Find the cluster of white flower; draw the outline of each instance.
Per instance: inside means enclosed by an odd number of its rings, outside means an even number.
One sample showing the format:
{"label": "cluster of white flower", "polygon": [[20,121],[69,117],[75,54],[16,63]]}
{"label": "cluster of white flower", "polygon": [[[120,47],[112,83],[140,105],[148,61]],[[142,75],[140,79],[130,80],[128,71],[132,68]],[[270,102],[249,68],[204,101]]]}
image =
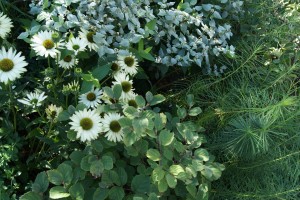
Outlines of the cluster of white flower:
{"label": "cluster of white flower", "polygon": [[[74,0],[57,0],[46,9],[42,9],[42,0],[32,0],[31,7],[31,13],[35,14],[41,11],[37,19],[45,22],[46,27],[62,32],[67,32],[76,28],[80,28],[82,33],[87,36],[88,44],[88,48],[98,51],[99,56],[117,53],[115,49],[118,48],[129,49],[131,45],[139,42],[142,38],[149,42],[148,44],[157,46],[158,52],[156,62],[164,64],[168,66],[176,65],[183,66],[189,66],[194,63],[199,66],[205,65],[208,70],[212,69],[211,56],[218,56],[222,54],[234,56],[234,47],[229,45],[228,42],[232,35],[231,26],[221,20],[228,17],[231,10],[235,17],[241,10],[243,2],[238,0],[233,0],[229,1],[225,0],[221,1],[222,6],[209,4],[202,4],[201,6],[191,5],[184,3],[184,6],[174,8],[175,2],[169,2],[166,0],[118,0],[114,1],[104,0],[84,0],[80,1]],[[75,8],[76,13],[72,12]]]}
{"label": "cluster of white flower", "polygon": [[[4,82],[2,83],[7,84],[19,78],[20,78],[21,74],[27,71],[25,67],[29,64],[25,61],[25,57],[21,56],[21,52],[17,53],[17,51],[10,47],[7,51],[3,46],[0,51],[0,82]],[[9,34],[10,33],[12,26],[13,28],[11,19],[1,12],[0,13],[0,38],[5,39],[8,33]]]}
{"label": "cluster of white flower", "polygon": [[[105,137],[109,140],[114,142],[118,142],[123,140],[123,132],[118,120],[123,117],[120,113],[114,112],[105,113],[103,118],[101,118],[99,113],[97,113],[97,107],[102,104],[110,104],[115,103],[107,94],[98,88],[93,88],[92,90],[79,96],[79,102],[85,105],[88,109],[81,111],[76,112],[71,118],[72,123],[70,121],[71,129],[77,131],[77,138],[80,138],[81,141],[90,141],[97,138],[100,133],[105,133]],[[112,74],[114,79],[112,87],[118,84],[121,85],[122,91],[120,98],[118,103],[124,108],[130,106],[137,107],[135,100],[136,94],[134,93],[133,82],[132,78],[137,72],[137,65],[138,67],[137,59],[131,54],[125,51],[123,54],[119,55],[116,61],[111,64]]]}

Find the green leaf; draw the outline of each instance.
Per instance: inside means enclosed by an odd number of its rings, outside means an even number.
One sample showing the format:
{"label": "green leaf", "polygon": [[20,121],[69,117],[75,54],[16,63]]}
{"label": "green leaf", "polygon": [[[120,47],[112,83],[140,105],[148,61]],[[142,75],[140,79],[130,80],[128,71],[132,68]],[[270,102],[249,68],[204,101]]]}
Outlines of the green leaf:
{"label": "green leaf", "polygon": [[120,187],[114,186],[114,187],[110,189],[109,194],[110,199],[117,200],[122,200],[124,198],[125,194],[124,189]]}
{"label": "green leaf", "polygon": [[115,184],[119,186],[121,186],[122,185],[121,180],[118,174],[113,170],[109,170],[108,172],[106,169],[102,175],[102,182],[108,185]]}
{"label": "green leaf", "polygon": [[119,84],[117,84],[113,86],[113,90],[114,96],[115,99],[119,99],[121,97],[122,91],[122,86]]}
{"label": "green leaf", "polygon": [[63,180],[64,184],[65,184],[69,185],[71,182],[73,178],[73,171],[71,166],[67,164],[63,163],[59,165],[57,169],[62,175],[63,176]]}
{"label": "green leaf", "polygon": [[118,174],[121,184],[120,185],[122,186],[126,184],[127,182],[127,177],[128,179],[127,174],[124,168],[119,167],[116,169],[116,173]]}
{"label": "green leaf", "polygon": [[150,191],[150,183],[151,185],[150,177],[145,175],[137,175],[132,179],[131,186],[132,190],[137,193],[146,193]]}
{"label": "green leaf", "polygon": [[143,51],[144,49],[144,42],[143,38],[141,39],[140,40],[138,44],[138,51]]}
{"label": "green leaf", "polygon": [[155,193],[150,193],[148,200],[159,200],[157,196],[159,196]]}
{"label": "green leaf", "polygon": [[192,94],[188,94],[186,98],[187,103],[189,107],[192,107],[194,104],[194,95]]}
{"label": "green leaf", "polygon": [[175,188],[177,184],[177,179],[173,176],[171,174],[167,174],[166,177],[167,184],[168,184],[170,188]]}
{"label": "green leaf", "polygon": [[174,138],[174,133],[169,131],[170,130],[162,130],[159,135],[159,143],[160,141],[161,145],[166,146],[170,145],[172,142]]}
{"label": "green leaf", "polygon": [[51,188],[49,192],[49,194],[50,198],[54,199],[58,199],[68,197],[71,195],[65,190],[65,188],[61,186],[56,186],[52,188]]}
{"label": "green leaf", "polygon": [[63,175],[57,170],[50,170],[48,171],[47,172],[47,173],[49,181],[55,185],[61,185],[63,182]]}
{"label": "green leaf", "polygon": [[186,188],[190,195],[195,198],[196,196],[197,189],[195,189],[197,188],[193,185],[190,184],[186,186]]}
{"label": "green leaf", "polygon": [[161,156],[158,150],[154,149],[149,149],[146,154],[146,156],[150,159],[154,161],[159,161],[161,158]]}
{"label": "green leaf", "polygon": [[48,189],[49,183],[48,178],[46,172],[40,172],[37,176],[32,186],[32,191],[36,192],[37,193],[43,193]]}
{"label": "green leaf", "polygon": [[104,78],[109,74],[111,68],[110,64],[106,64],[106,65],[96,67],[92,72],[92,75],[100,81]]}
{"label": "green leaf", "polygon": [[194,153],[195,157],[200,160],[203,161],[208,161],[209,159],[209,154],[207,150],[205,149],[197,149]]}
{"label": "green leaf", "polygon": [[82,151],[73,151],[70,156],[71,161],[75,163],[76,165],[80,165],[80,163],[82,159],[85,155]]}
{"label": "green leaf", "polygon": [[70,116],[70,115],[68,111],[61,111],[63,112],[59,113],[57,120],[58,121],[65,121],[69,120]]}
{"label": "green leaf", "polygon": [[104,169],[104,166],[102,161],[101,160],[97,160],[92,162],[90,167],[90,171],[93,176],[99,177],[102,173]]}
{"label": "green leaf", "polygon": [[156,60],[151,54],[144,51],[138,51],[138,55],[143,58],[150,61],[155,62]]}
{"label": "green leaf", "polygon": [[85,192],[83,187],[81,183],[77,183],[73,185],[69,188],[69,192],[71,196],[71,197],[77,200],[83,200],[84,198],[84,196]]}
{"label": "green leaf", "polygon": [[158,191],[160,192],[164,192],[168,189],[168,185],[166,180],[164,179],[162,179],[162,180],[158,182]]}
{"label": "green leaf", "polygon": [[154,98],[148,103],[152,106],[158,104],[164,101],[165,101],[165,97],[163,95],[159,94],[152,97]]}
{"label": "green leaf", "polygon": [[180,173],[185,172],[182,166],[178,165],[172,165],[171,167],[170,165],[169,172],[175,176],[179,175]]}
{"label": "green leaf", "polygon": [[147,102],[151,102],[153,98],[153,94],[149,91],[148,91],[145,96],[146,96],[146,98]]}
{"label": "green leaf", "polygon": [[[19,200],[41,200],[43,199],[42,196],[34,192],[30,191],[31,192],[28,192],[21,196]],[[0,198],[1,196],[1,191],[0,193]]]}
{"label": "green leaf", "polygon": [[145,99],[141,96],[140,97],[139,95],[135,97],[135,100],[139,108],[140,107],[144,107],[146,103]]}
{"label": "green leaf", "polygon": [[98,151],[96,152],[101,153],[103,151],[103,147],[102,143],[98,140],[93,140],[91,143],[91,145],[95,151]]}
{"label": "green leaf", "polygon": [[76,109],[73,105],[71,105],[68,107],[68,111],[70,115],[73,115],[75,113]]}
{"label": "green leaf", "polygon": [[93,199],[94,200],[103,200],[107,199],[107,198],[109,194],[109,190],[105,188],[96,188],[98,189],[94,192]]}
{"label": "green leaf", "polygon": [[137,114],[138,113],[137,109],[131,106],[129,106],[123,110],[124,115],[129,118],[134,118]]}
{"label": "green leaf", "polygon": [[182,119],[186,117],[187,113],[186,109],[184,108],[182,108],[178,107],[177,110],[177,114],[180,119]]}
{"label": "green leaf", "polygon": [[146,24],[146,26],[148,29],[153,31],[155,28],[157,20],[155,19],[154,19],[150,21]]}
{"label": "green leaf", "polygon": [[49,5],[48,0],[43,0],[43,9],[46,9],[48,6]]}
{"label": "green leaf", "polygon": [[159,181],[163,179],[165,175],[165,171],[160,167],[158,167],[154,169],[152,173],[152,180],[155,182]]}
{"label": "green leaf", "polygon": [[102,159],[101,159],[105,170],[111,170],[113,167],[113,159],[109,156],[103,156]]}
{"label": "green leaf", "polygon": [[188,116],[195,116],[199,115],[202,111],[200,107],[196,107],[191,109],[190,109],[188,114],[190,115]]}
{"label": "green leaf", "polygon": [[88,155],[84,157],[81,159],[80,165],[81,169],[83,169],[85,171],[90,171],[90,167],[92,162],[97,160],[97,157],[93,155]]}

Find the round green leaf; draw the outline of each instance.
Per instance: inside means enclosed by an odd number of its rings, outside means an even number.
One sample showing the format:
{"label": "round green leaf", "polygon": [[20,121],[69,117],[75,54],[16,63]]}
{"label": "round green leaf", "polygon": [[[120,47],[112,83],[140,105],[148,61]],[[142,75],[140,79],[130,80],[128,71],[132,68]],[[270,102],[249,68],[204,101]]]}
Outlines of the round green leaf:
{"label": "round green leaf", "polygon": [[158,182],[158,188],[159,192],[164,192],[168,189],[168,185],[166,180],[164,179],[162,179],[162,180]]}
{"label": "round green leaf", "polygon": [[54,186],[56,187],[51,188],[49,192],[50,196],[50,198],[54,199],[58,199],[68,197],[71,195],[67,192],[66,192],[65,188],[61,186]]}
{"label": "round green leaf", "polygon": [[155,149],[149,149],[146,154],[146,156],[150,159],[154,161],[159,161],[161,158],[159,151]]}
{"label": "round green leaf", "polygon": [[47,170],[48,180],[55,185],[61,185],[63,182],[63,175],[57,170],[49,170],[48,172]]}
{"label": "round green leaf", "polygon": [[49,183],[48,178],[46,172],[42,172],[38,174],[32,186],[32,190],[37,193],[43,193],[48,189]]}
{"label": "round green leaf", "polygon": [[175,176],[179,175],[180,173],[185,172],[183,168],[184,167],[182,167],[179,165],[172,165],[171,167],[170,165],[169,172]]}
{"label": "round green leaf", "polygon": [[104,170],[104,166],[102,161],[101,160],[97,160],[92,162],[90,167],[90,171],[93,176],[95,176],[99,177],[103,171]]}
{"label": "round green leaf", "polygon": [[71,196],[71,197],[77,200],[83,200],[84,198],[84,194],[85,192],[83,186],[82,187],[81,183],[77,183],[73,185],[69,188],[69,192]]}
{"label": "round green leaf", "polygon": [[155,182],[159,181],[163,179],[165,175],[165,171],[160,167],[158,167],[154,169],[152,173],[152,180]]}
{"label": "round green leaf", "polygon": [[111,188],[109,192],[109,195],[110,199],[117,200],[122,200],[125,195],[124,189],[120,187],[114,186],[116,187]]}
{"label": "round green leaf", "polygon": [[134,177],[132,181],[131,186],[132,190],[137,193],[145,193],[149,192],[150,188],[151,180],[150,182],[150,177],[145,175],[138,175]]}
{"label": "round green leaf", "polygon": [[209,154],[207,150],[205,149],[197,149],[194,154],[196,158],[202,161],[208,161],[209,159]]}
{"label": "round green leaf", "polygon": [[199,115],[202,111],[200,107],[197,107],[190,109],[188,114],[191,116],[195,116]]}
{"label": "round green leaf", "polygon": [[173,176],[171,174],[167,174],[166,176],[166,180],[170,188],[175,188],[177,184],[177,179]]}
{"label": "round green leaf", "polygon": [[103,156],[102,159],[101,158],[104,168],[104,169],[109,170],[111,170],[113,167],[113,159],[109,156]]}
{"label": "round green leaf", "polygon": [[44,198],[40,197],[42,196],[34,192],[30,191],[31,192],[28,192],[20,197],[20,200],[41,200]]}
{"label": "round green leaf", "polygon": [[103,200],[107,199],[107,198],[109,194],[109,190],[105,188],[99,188],[94,192],[93,199],[94,200]]}
{"label": "round green leaf", "polygon": [[63,180],[64,184],[70,184],[73,178],[73,171],[71,166],[67,164],[63,163],[59,165],[57,169],[62,175],[63,176]]}
{"label": "round green leaf", "polygon": [[169,131],[170,130],[162,130],[159,135],[159,143],[160,141],[161,145],[166,146],[170,145],[172,142],[174,138],[174,133]]}

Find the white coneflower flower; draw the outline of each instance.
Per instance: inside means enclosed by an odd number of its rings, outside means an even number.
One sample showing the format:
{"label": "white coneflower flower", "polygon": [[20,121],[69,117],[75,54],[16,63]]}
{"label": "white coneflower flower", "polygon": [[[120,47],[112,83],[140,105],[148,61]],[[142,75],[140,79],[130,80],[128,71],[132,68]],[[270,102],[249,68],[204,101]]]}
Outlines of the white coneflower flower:
{"label": "white coneflower flower", "polygon": [[94,50],[97,51],[99,47],[98,46],[95,42],[93,38],[93,37],[95,34],[95,32],[91,31],[90,32],[84,29],[81,29],[80,33],[79,31],[79,37],[83,40],[84,40],[90,50]]}
{"label": "white coneflower flower", "polygon": [[60,67],[66,69],[68,69],[72,68],[78,64],[78,59],[76,59],[74,55],[67,55],[63,58],[58,58],[62,60],[58,61],[59,68]]}
{"label": "white coneflower flower", "polygon": [[49,56],[53,58],[55,58],[57,54],[59,52],[57,48],[59,48],[61,44],[58,42],[59,43],[55,43],[52,37],[52,36],[54,33],[54,32],[44,30],[46,31],[42,31],[33,36],[33,37],[31,40],[32,44],[31,45],[37,55],[42,56],[47,58]]}
{"label": "white coneflower flower", "polygon": [[128,108],[126,107],[131,106],[135,108],[140,109],[137,104],[135,98],[138,95],[133,92],[129,92],[127,95],[127,99],[124,99],[120,101],[120,105],[121,104],[123,109]]}
{"label": "white coneflower flower", "polygon": [[9,33],[10,33],[12,27],[13,27],[11,19],[6,16],[6,15],[1,12],[0,13],[0,37],[4,39],[7,35]]}
{"label": "white coneflower flower", "polygon": [[40,93],[38,92],[32,92],[27,94],[27,98],[21,99],[19,100],[18,98],[18,101],[26,105],[31,106],[34,108],[37,107],[41,106],[43,101],[48,97],[45,94],[45,92]]}
{"label": "white coneflower flower", "polygon": [[109,141],[118,142],[123,140],[123,136],[124,136],[122,128],[119,122],[119,119],[121,119],[121,115],[117,113],[109,113],[105,114],[102,120],[103,126],[103,132],[106,132],[105,136]]}
{"label": "white coneflower flower", "polygon": [[25,67],[26,66],[29,64],[23,60],[25,60],[25,57],[20,55],[22,54],[20,52],[18,53],[14,50],[11,47],[7,52],[6,50],[3,46],[2,49],[0,51],[0,82],[4,82],[6,85],[8,82],[9,81],[13,81],[21,76],[21,74],[27,71]]}
{"label": "white coneflower flower", "polygon": [[45,110],[47,116],[47,120],[48,119],[53,122],[56,122],[58,116],[63,110],[63,108],[62,107],[58,107],[55,105],[52,104],[48,106]]}
{"label": "white coneflower flower", "polygon": [[120,65],[119,66],[119,62],[112,62],[111,66],[112,74],[113,76],[117,76],[121,71],[122,73],[122,69]]}
{"label": "white coneflower flower", "polygon": [[123,72],[121,73],[120,73],[114,77],[116,81],[113,82],[114,85],[119,84],[122,86],[122,93],[120,99],[125,100],[129,98],[131,92],[134,90],[133,85],[133,81],[129,79],[129,76]]}
{"label": "white coneflower flower", "polygon": [[79,102],[84,104],[89,108],[94,108],[98,106],[101,102],[100,96],[102,95],[102,91],[98,88],[94,89],[92,89],[92,90],[84,94],[80,95],[79,100]]}
{"label": "white coneflower flower", "polygon": [[121,67],[127,74],[134,75],[137,73],[137,69],[138,63],[136,57],[131,54],[127,55],[118,55],[118,60],[119,64]]}
{"label": "white coneflower flower", "polygon": [[75,56],[76,55],[80,52],[85,51],[85,49],[86,45],[87,45],[85,41],[78,37],[76,38],[75,37],[71,38],[65,45],[67,49],[75,52]]}
{"label": "white coneflower flower", "polygon": [[71,129],[77,132],[77,138],[81,138],[79,139],[84,142],[93,140],[97,138],[99,134],[102,130],[101,118],[98,113],[94,110],[90,110],[84,109],[85,110],[75,112],[70,118],[73,121],[69,123],[71,126],[70,130]]}

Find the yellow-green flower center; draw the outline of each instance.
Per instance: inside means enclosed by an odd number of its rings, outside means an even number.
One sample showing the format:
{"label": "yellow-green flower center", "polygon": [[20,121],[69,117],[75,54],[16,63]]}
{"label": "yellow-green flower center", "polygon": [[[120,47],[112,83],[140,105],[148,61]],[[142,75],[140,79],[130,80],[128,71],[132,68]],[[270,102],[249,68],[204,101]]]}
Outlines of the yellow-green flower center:
{"label": "yellow-green flower center", "polygon": [[89,101],[93,101],[97,98],[96,97],[95,93],[91,92],[87,94],[87,98]]}
{"label": "yellow-green flower center", "polygon": [[81,126],[83,130],[90,130],[93,126],[93,121],[89,118],[84,118],[80,120],[80,126]]}
{"label": "yellow-green flower center", "polygon": [[7,72],[13,69],[14,65],[13,61],[11,59],[5,58],[1,60],[0,63],[0,69],[5,72]]}
{"label": "yellow-green flower center", "polygon": [[80,47],[80,46],[76,44],[72,46],[74,50],[78,50]]}
{"label": "yellow-green flower center", "polygon": [[131,99],[133,100],[129,100],[128,103],[128,105],[133,107],[137,108],[138,106],[135,100]]}
{"label": "yellow-green flower center", "polygon": [[43,42],[43,46],[47,49],[52,49],[54,46],[54,42],[52,40],[48,39],[47,39]]}
{"label": "yellow-green flower center", "polygon": [[113,64],[112,62],[111,69],[114,71],[118,71],[119,70],[119,66],[115,61]]}
{"label": "yellow-green flower center", "polygon": [[109,126],[111,131],[115,132],[119,132],[121,130],[121,126],[117,120],[113,120],[115,121],[111,121],[110,126]]}
{"label": "yellow-green flower center", "polygon": [[66,62],[71,62],[72,58],[72,56],[70,55],[66,55],[68,56],[65,56],[63,60]]}
{"label": "yellow-green flower center", "polygon": [[132,84],[128,81],[124,81],[121,83],[122,89],[125,93],[129,92],[132,88]]}
{"label": "yellow-green flower center", "polygon": [[87,38],[87,39],[90,43],[94,43],[93,37],[95,33],[93,32],[89,32],[89,34],[88,32],[86,36]]}
{"label": "yellow-green flower center", "polygon": [[125,63],[128,67],[132,67],[133,66],[135,61],[133,57],[127,56],[129,57],[125,57],[124,61]]}

